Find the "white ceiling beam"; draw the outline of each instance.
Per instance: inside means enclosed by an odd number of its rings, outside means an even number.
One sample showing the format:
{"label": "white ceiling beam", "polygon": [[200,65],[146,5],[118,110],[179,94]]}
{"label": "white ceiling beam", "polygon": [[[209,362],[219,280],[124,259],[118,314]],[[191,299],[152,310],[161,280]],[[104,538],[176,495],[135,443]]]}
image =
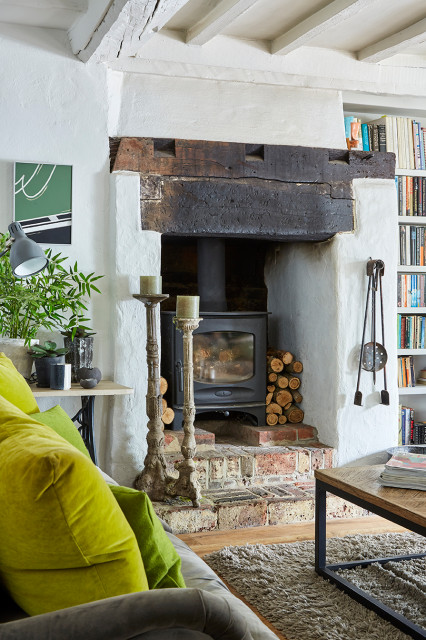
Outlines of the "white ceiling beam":
{"label": "white ceiling beam", "polygon": [[251,7],[259,0],[222,0],[211,11],[188,30],[186,38],[186,43],[194,45],[203,45],[218,35],[233,21],[247,11]]}
{"label": "white ceiling beam", "polygon": [[104,61],[112,60],[120,57],[128,57],[135,56],[142,45],[146,42],[171,19],[176,12],[186,4],[188,0],[99,0],[92,5],[93,10],[75,22],[69,33],[71,43],[74,53],[85,62],[94,56],[97,60]]}
{"label": "white ceiling beam", "polygon": [[400,53],[412,46],[426,41],[426,17],[410,26],[360,50],[357,55],[358,59],[367,62],[375,63]]}
{"label": "white ceiling beam", "polygon": [[293,28],[279,36],[271,42],[271,53],[276,54],[286,54],[300,47],[305,45],[316,36],[322,33],[326,30],[337,26],[342,22],[354,15],[362,9],[370,6],[375,0],[334,0],[298,24]]}

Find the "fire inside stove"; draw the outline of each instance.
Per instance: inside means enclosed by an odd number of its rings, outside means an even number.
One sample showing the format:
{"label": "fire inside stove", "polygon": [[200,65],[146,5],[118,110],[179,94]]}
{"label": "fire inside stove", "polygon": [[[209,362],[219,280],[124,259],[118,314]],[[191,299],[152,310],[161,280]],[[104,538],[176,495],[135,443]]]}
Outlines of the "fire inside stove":
{"label": "fire inside stove", "polygon": [[194,380],[202,384],[228,384],[246,381],[254,376],[254,335],[236,331],[214,331],[194,335],[193,350]]}

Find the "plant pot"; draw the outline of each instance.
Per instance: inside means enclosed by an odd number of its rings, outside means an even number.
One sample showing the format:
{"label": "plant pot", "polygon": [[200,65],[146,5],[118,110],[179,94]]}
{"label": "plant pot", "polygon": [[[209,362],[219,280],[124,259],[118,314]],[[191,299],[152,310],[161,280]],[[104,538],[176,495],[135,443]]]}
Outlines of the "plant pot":
{"label": "plant pot", "polygon": [[51,364],[60,364],[65,362],[65,356],[61,356],[38,358],[34,359],[37,378],[37,387],[50,388],[50,368]]}
{"label": "plant pot", "polygon": [[65,357],[65,361],[71,364],[71,378],[72,382],[78,382],[77,371],[83,367],[92,368],[93,352],[93,343],[94,339],[93,336],[89,336],[82,338],[75,337],[73,341],[68,337],[64,337],[64,346],[69,349],[69,350]]}
{"label": "plant pot", "polygon": [[25,345],[25,340],[16,338],[0,338],[0,352],[3,352],[12,362],[20,374],[29,381],[31,375],[33,364],[33,358],[28,353],[31,346],[40,343],[38,339],[31,340],[29,345]]}

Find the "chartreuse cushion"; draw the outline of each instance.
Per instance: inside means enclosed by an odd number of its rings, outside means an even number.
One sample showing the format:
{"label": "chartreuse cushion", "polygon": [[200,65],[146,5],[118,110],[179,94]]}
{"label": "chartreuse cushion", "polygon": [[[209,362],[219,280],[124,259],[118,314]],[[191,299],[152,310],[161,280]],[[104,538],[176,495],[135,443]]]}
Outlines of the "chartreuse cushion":
{"label": "chartreuse cushion", "polygon": [[25,414],[0,396],[0,577],[13,599],[31,616],[108,597],[148,589],[148,584],[136,538],[110,490],[94,464],[84,455],[45,425]]}
{"label": "chartreuse cushion", "polygon": [[57,405],[50,409],[32,416],[39,422],[50,427],[58,434],[75,447],[82,453],[90,459],[90,455],[78,430],[74,423],[61,406]]}
{"label": "chartreuse cushion", "polygon": [[0,352],[0,395],[20,409],[25,413],[34,413],[39,411],[38,405],[28,384],[24,378],[17,370],[10,359],[2,352]]}
{"label": "chartreuse cushion", "polygon": [[156,515],[149,497],[145,493],[127,487],[108,485],[116,499],[132,529],[135,534],[145,569],[150,589],[181,587],[186,587],[181,572],[181,560],[172,543],[167,536],[160,521]]}

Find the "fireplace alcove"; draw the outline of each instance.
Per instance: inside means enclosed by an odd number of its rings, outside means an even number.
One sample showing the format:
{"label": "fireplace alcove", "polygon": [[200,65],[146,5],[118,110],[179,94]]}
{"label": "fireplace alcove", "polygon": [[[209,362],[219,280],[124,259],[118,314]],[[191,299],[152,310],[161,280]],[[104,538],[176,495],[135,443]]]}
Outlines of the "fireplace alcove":
{"label": "fireplace alcove", "polygon": [[[356,152],[330,149],[314,149],[273,145],[253,145],[177,140],[158,140],[150,138],[121,138],[112,144],[112,164],[114,172],[129,171],[140,175],[140,218],[142,231],[162,233],[162,256],[171,249],[172,243],[188,243],[181,256],[193,251],[198,237],[226,237],[228,242],[257,242],[273,250],[275,243],[312,243],[313,247],[341,232],[352,232],[354,228],[354,199],[352,184],[353,178],[394,178],[394,158],[392,154]],[[197,294],[197,282],[179,278],[177,293]],[[253,296],[244,291],[244,299],[252,304]],[[266,287],[264,301],[259,310],[266,311]],[[174,300],[171,296],[171,307],[163,311],[173,310]],[[227,299],[231,285],[228,280]]]}
{"label": "fireplace alcove", "polygon": [[161,370],[169,385],[165,399],[176,415],[170,428],[177,430],[182,429],[183,387],[183,349],[182,338],[173,325],[177,295],[199,295],[201,324],[194,332],[194,397],[197,413],[195,419],[237,417],[245,419],[256,425],[264,424],[265,417],[267,322],[267,290],[264,280],[264,263],[268,242],[204,237],[199,239],[162,236],[162,262],[163,286],[170,294],[170,298],[164,302],[161,314]]}

